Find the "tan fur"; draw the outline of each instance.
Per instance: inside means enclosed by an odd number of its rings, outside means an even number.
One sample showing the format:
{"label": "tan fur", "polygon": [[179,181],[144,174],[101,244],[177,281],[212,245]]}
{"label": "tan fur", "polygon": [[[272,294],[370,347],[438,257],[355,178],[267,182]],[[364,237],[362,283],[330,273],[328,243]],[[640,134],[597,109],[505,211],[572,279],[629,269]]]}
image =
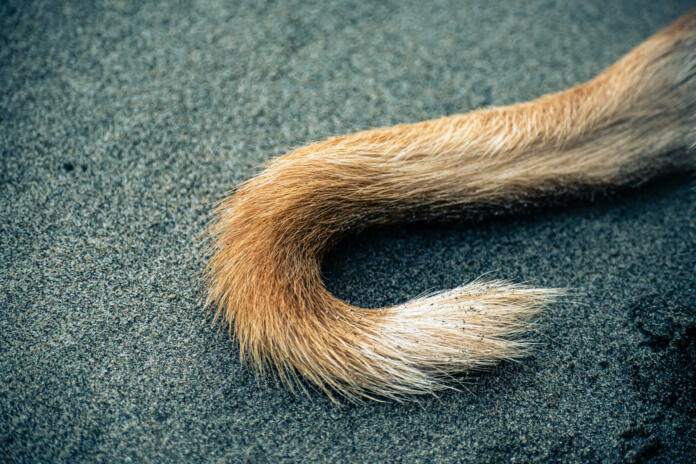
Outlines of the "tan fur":
{"label": "tan fur", "polygon": [[288,384],[299,375],[323,389],[331,398],[336,392],[350,399],[402,398],[446,388],[452,375],[525,355],[527,344],[520,337],[532,316],[556,297],[556,290],[530,288],[499,281],[480,281],[390,307],[375,309],[357,308],[335,298],[324,288],[319,271],[324,253],[343,233],[374,225],[462,214],[474,208],[511,205],[559,193],[627,184],[670,170],[692,168],[696,157],[691,149],[696,139],[696,9],[630,52],[598,77],[582,85],[526,103],[489,109],[413,124],[398,125],[337,137],[303,147],[269,162],[264,172],[239,186],[235,193],[218,204],[209,232],[211,258],[206,270],[206,305],[233,327],[242,355],[262,371],[272,366]]}

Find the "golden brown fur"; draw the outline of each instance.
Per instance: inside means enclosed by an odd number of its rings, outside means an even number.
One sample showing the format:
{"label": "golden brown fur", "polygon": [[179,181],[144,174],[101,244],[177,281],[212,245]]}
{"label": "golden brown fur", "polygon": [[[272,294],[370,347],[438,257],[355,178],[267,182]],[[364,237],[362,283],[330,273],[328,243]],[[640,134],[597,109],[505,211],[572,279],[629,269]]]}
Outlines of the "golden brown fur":
{"label": "golden brown fur", "polygon": [[322,388],[331,398],[336,392],[349,398],[399,398],[444,389],[453,374],[525,355],[525,342],[519,338],[531,317],[555,298],[555,290],[530,288],[499,281],[480,281],[390,307],[375,309],[356,308],[332,296],[322,284],[320,267],[324,253],[343,234],[366,226],[463,213],[472,208],[494,205],[505,206],[552,194],[632,183],[664,171],[693,167],[696,134],[696,9],[642,44],[590,82],[526,103],[489,109],[413,124],[398,125],[328,139],[296,150],[269,162],[264,172],[239,186],[235,194],[220,202],[209,230],[211,256],[206,272],[206,304],[233,327],[243,355],[262,371],[272,366],[288,384],[298,375]]}

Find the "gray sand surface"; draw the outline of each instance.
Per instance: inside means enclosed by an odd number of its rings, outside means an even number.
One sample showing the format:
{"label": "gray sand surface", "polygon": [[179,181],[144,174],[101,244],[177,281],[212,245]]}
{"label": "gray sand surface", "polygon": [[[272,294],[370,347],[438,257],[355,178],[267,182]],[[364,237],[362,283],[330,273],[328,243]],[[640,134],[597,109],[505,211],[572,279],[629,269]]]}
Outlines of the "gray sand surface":
{"label": "gray sand surface", "polygon": [[655,1],[499,2],[233,2],[3,1],[0,11],[0,461],[35,462],[694,462],[696,454],[696,193],[689,175],[675,176],[632,189],[506,217],[448,224],[422,224],[373,230],[349,238],[325,260],[324,273],[330,290],[353,303],[370,306],[398,303],[426,291],[453,287],[483,274],[541,286],[572,287],[579,296],[554,306],[537,320],[537,355],[518,364],[504,364],[488,373],[465,378],[465,389],[405,404],[388,402],[336,406],[316,390],[298,397],[239,363],[236,342],[207,319],[196,299],[200,290],[196,275],[205,261],[197,242],[212,204],[237,183],[255,175],[260,163],[295,147],[327,136],[525,100],[584,81],[687,10],[692,2]]}

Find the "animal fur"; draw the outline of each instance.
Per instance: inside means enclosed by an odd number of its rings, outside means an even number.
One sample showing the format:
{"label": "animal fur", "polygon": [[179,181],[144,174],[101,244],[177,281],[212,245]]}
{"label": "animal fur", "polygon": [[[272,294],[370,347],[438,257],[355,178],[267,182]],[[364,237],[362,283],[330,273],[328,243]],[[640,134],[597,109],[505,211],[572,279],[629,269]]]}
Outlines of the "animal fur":
{"label": "animal fur", "polygon": [[389,307],[373,309],[356,308],[332,296],[322,284],[320,266],[325,252],[343,233],[374,225],[462,214],[479,207],[502,207],[580,189],[597,189],[639,182],[657,174],[694,167],[695,155],[691,149],[696,139],[696,9],[639,46],[591,81],[526,103],[488,109],[412,124],[405,124],[336,137],[304,147],[270,161],[260,175],[241,184],[233,195],[219,202],[208,230],[211,256],[206,271],[206,305],[233,328],[243,356],[262,372],[273,367],[283,381],[291,385],[298,374],[334,398],[336,393],[351,399],[405,398],[446,388],[452,375],[525,355],[527,344],[521,338],[532,316],[556,298],[556,290],[525,287],[502,281],[480,281]]}

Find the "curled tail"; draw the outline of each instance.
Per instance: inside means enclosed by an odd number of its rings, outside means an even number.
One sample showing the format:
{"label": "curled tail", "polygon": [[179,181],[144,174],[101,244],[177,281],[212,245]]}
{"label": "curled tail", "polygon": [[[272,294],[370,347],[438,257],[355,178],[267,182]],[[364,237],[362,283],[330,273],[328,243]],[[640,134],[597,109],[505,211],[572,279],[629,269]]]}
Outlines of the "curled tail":
{"label": "curled tail", "polygon": [[209,232],[211,257],[206,270],[206,304],[233,327],[243,356],[261,370],[272,367],[288,382],[299,374],[331,395],[337,393],[350,398],[398,398],[443,389],[453,374],[524,355],[526,346],[521,337],[531,316],[555,298],[555,290],[530,288],[499,281],[477,282],[379,310],[354,307],[332,296],[322,284],[320,268],[324,253],[343,233],[372,225],[457,214],[483,206],[503,206],[578,189],[599,188],[637,182],[662,172],[693,167],[695,159],[692,147],[696,137],[696,12],[691,12],[629,53],[595,79],[571,89],[523,104],[489,109],[424,122],[377,129],[329,139],[296,150],[269,162],[264,172],[246,182],[217,206]]}

